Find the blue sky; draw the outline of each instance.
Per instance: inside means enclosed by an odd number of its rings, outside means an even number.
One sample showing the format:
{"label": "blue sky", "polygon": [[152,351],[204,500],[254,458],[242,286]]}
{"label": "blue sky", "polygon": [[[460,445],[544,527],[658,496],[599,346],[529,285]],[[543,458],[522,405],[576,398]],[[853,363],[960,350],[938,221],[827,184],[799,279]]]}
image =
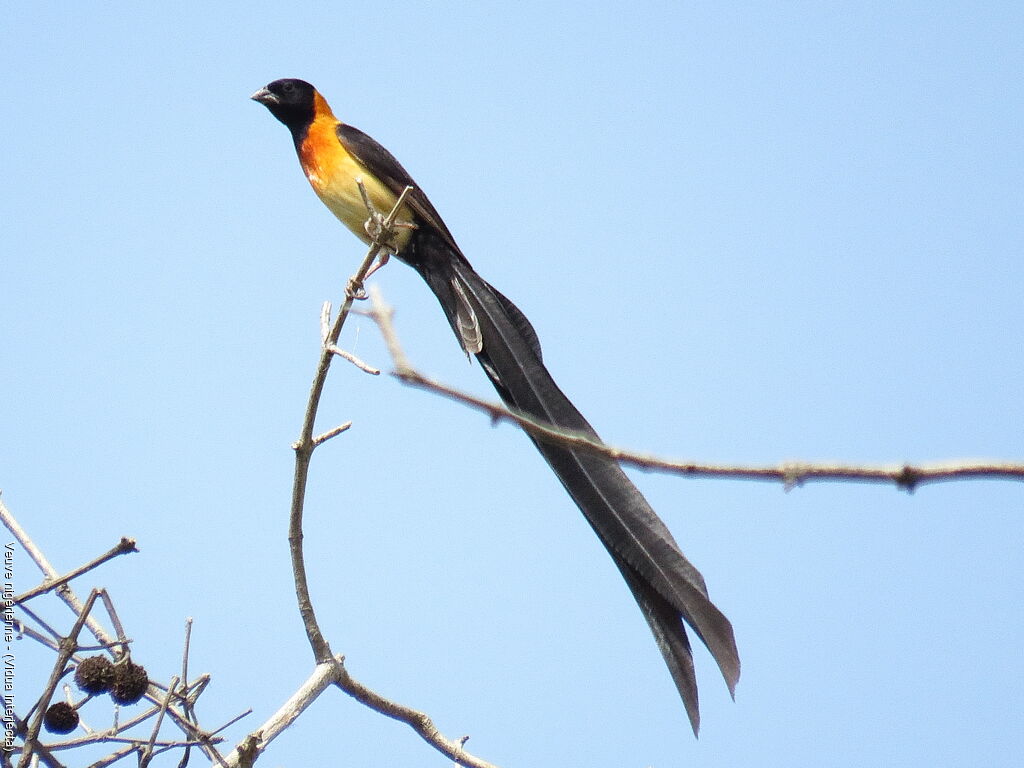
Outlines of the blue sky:
{"label": "blue sky", "polygon": [[[608,441],[681,458],[750,463],[829,459],[866,463],[1024,457],[1022,90],[1024,12],[1014,3],[551,4],[184,4],[171,8],[6,6],[0,21],[4,185],[0,186],[0,483],[5,501],[61,569],[81,563],[129,534],[142,552],[108,565],[95,579],[112,591],[142,664],[163,680],[178,672],[183,618],[195,617],[192,667],[215,676],[199,711],[211,725],[251,706],[256,714],[228,731],[233,742],[267,718],[308,674],[311,659],[294,604],[285,536],[292,453],[317,355],[319,304],[339,298],[364,249],[318,202],[300,173],[287,131],[247,96],[270,80],[291,75],[315,82],[340,116],[386,144],[424,187],[478,271],[521,306],[539,332],[551,372]],[[316,453],[307,507],[307,555],[322,626],[356,678],[433,716],[444,731],[498,765],[681,766],[1015,765],[1024,731],[1024,490],[1017,482],[942,484],[908,494],[864,485],[815,485],[785,493],[778,486],[637,474],[637,480],[734,624],[744,667],[734,704],[704,649],[696,656],[704,727],[695,742],[662,660],[625,585],[571,502],[523,435],[438,398],[338,365],[329,380],[320,426],[353,419],[354,428]],[[364,766],[447,764],[405,728],[328,694],[269,750],[266,766],[340,762]],[[374,279],[391,305],[409,357],[433,377],[493,398],[482,372],[466,363],[436,303],[414,272],[396,262]],[[342,343],[382,368],[388,361],[371,323],[351,322]],[[18,677],[23,702],[48,670],[23,642]],[[92,704],[87,720],[101,728],[106,712]],[[22,558],[21,584],[35,578]]]}

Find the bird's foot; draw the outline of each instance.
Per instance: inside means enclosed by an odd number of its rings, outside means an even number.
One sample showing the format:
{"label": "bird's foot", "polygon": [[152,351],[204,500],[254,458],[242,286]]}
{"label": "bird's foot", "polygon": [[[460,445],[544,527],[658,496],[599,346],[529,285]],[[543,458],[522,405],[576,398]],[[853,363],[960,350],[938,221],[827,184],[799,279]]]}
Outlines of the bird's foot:
{"label": "bird's foot", "polygon": [[358,280],[354,277],[350,277],[346,285],[346,296],[351,299],[359,301],[367,299],[367,294],[364,288],[361,280]]}
{"label": "bird's foot", "polygon": [[388,223],[387,219],[374,209],[364,223],[364,229],[372,244],[386,250],[389,255],[399,253],[399,239],[397,230],[410,230],[418,228],[410,221],[398,220]]}

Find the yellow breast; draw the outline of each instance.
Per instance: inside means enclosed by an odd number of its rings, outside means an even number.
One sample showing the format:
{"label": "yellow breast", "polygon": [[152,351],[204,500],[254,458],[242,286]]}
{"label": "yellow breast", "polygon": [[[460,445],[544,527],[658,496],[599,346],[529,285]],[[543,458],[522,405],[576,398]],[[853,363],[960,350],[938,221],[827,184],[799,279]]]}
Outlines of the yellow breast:
{"label": "yellow breast", "polygon": [[[370,243],[363,224],[369,216],[356,182],[360,178],[374,208],[383,215],[388,215],[398,198],[360,164],[340,143],[336,133],[336,121],[316,119],[310,126],[306,137],[299,150],[302,166],[313,189],[327,207],[350,230],[365,243]],[[396,238],[402,245],[409,236],[409,230],[396,230]],[[400,217],[408,221],[408,214],[404,209]]]}

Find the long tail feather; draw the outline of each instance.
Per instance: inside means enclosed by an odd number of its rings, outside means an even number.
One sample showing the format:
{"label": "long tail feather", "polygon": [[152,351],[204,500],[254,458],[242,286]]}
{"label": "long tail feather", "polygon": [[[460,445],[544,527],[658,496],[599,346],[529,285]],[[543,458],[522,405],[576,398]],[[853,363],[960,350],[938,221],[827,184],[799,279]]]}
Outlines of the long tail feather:
{"label": "long tail feather", "polygon": [[[697,692],[692,653],[682,620],[691,626],[715,658],[732,695],[739,677],[740,663],[730,621],[711,603],[701,574],[683,555],[671,534],[615,460],[534,439],[536,445],[614,559],[647,620],[683,700],[695,735],[699,727]],[[437,239],[421,238],[410,261],[434,291],[466,351],[474,353],[506,404],[558,427],[584,433],[597,439],[594,430],[552,379],[543,362],[539,342],[528,320],[513,304],[479,276],[462,256]],[[467,318],[476,325],[467,329]]]}

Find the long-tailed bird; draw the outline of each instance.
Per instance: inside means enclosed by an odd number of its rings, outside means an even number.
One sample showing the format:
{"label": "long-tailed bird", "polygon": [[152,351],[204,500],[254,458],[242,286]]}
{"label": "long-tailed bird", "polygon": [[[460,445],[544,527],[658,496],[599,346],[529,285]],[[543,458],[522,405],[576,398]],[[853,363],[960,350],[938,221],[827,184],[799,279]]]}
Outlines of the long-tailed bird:
{"label": "long-tailed bird", "polygon": [[[363,242],[371,242],[363,224],[369,216],[356,181],[360,178],[375,210],[388,213],[406,187],[412,187],[398,216],[414,226],[396,230],[391,244],[396,257],[416,270],[435,294],[464,351],[475,356],[506,405],[549,424],[598,439],[596,432],[553,380],[543,362],[538,336],[522,312],[474,271],[434,206],[394,156],[368,135],[338,120],[320,93],[309,82],[281,78],[252,95],[289,129],[304,173],[321,201]],[[614,459],[533,438],[535,444],[584,515],[624,577],[648,623],[684,703],[694,734],[699,728],[698,695],[691,648],[683,622],[688,623],[716,660],[732,695],[739,677],[740,663],[731,624],[710,600],[703,577],[682,553],[670,532]]]}

